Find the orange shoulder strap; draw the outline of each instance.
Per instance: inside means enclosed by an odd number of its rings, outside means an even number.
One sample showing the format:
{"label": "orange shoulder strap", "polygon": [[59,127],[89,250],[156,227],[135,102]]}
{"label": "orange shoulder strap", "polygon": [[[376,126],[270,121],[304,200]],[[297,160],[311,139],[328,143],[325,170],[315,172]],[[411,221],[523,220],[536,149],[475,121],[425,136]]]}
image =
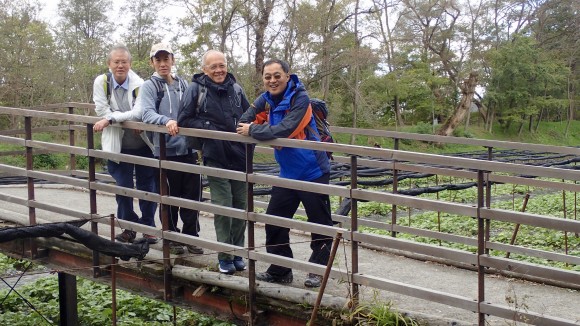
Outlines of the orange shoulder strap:
{"label": "orange shoulder strap", "polygon": [[310,102],[307,109],[307,110],[305,114],[299,124],[296,128],[288,138],[293,139],[306,139],[305,128],[309,125],[312,115],[312,108]]}

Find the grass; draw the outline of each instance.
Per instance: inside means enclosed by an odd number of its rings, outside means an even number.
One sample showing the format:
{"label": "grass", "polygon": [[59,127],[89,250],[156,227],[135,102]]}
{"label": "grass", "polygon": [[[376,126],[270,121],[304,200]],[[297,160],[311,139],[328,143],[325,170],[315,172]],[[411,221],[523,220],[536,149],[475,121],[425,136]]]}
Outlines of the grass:
{"label": "grass", "polygon": [[[565,120],[562,122],[543,122],[540,124],[537,132],[528,132],[527,129],[518,134],[517,126],[513,126],[509,129],[505,129],[496,123],[491,133],[484,130],[482,126],[472,125],[467,131],[462,127],[458,127],[458,133],[462,135],[466,135],[470,138],[539,144],[561,146],[578,146],[580,143],[580,121],[572,121],[569,129],[568,136],[564,135],[566,124]],[[484,148],[458,144],[448,144],[440,145],[416,141],[400,141],[400,150],[442,154],[440,153],[453,153],[467,151],[476,151],[483,150]],[[363,146],[372,146],[376,143],[383,148],[392,149],[394,146],[394,140],[376,137],[362,136],[356,136],[356,144]],[[431,127],[426,129],[423,124],[416,126],[408,126],[396,128],[398,132],[417,133],[431,133]],[[350,143],[350,135],[342,134],[335,134],[338,143],[346,144]],[[388,127],[384,130],[395,131],[395,127]]]}

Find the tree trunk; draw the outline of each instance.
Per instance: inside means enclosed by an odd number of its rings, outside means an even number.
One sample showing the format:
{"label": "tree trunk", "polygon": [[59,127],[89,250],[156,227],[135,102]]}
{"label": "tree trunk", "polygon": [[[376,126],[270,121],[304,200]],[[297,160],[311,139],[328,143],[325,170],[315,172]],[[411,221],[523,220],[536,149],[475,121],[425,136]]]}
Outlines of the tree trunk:
{"label": "tree trunk", "polygon": [[[357,126],[358,115],[360,100],[360,85],[359,81],[360,77],[360,71],[359,62],[355,59],[354,66],[354,77],[353,88],[354,92],[353,101],[353,113],[352,128],[356,130]],[[358,20],[359,16],[358,12],[359,8],[359,0],[356,0],[355,4],[354,23],[354,30],[355,58],[358,58],[360,51],[360,41],[358,33]],[[356,144],[356,134],[351,134],[350,144]]]}
{"label": "tree trunk", "polygon": [[262,71],[262,66],[264,62],[265,52],[264,45],[265,47],[265,38],[266,30],[268,26],[269,22],[269,17],[274,6],[275,0],[259,0],[258,3],[258,9],[259,13],[256,25],[255,31],[255,35],[256,39],[255,44],[256,49],[255,52],[255,83],[256,81],[254,92],[256,97],[262,92],[261,75]]}
{"label": "tree trunk", "polygon": [[570,78],[568,78],[568,96],[569,100],[568,115],[568,119],[565,130],[565,137],[569,136],[568,135],[570,125],[572,120],[574,120],[575,116],[575,105],[574,101],[575,95],[575,84],[570,82]]}
{"label": "tree trunk", "polygon": [[543,115],[544,110],[543,107],[540,111],[536,124],[534,132],[537,132],[538,131],[539,125]]}
{"label": "tree trunk", "polygon": [[465,126],[465,130],[466,132],[469,127],[470,121],[471,109],[468,109],[467,114]]}
{"label": "tree trunk", "polygon": [[455,110],[453,115],[449,117],[437,133],[439,135],[448,136],[452,134],[455,129],[463,120],[466,114],[470,108],[473,97],[477,83],[478,79],[478,74],[473,71],[469,75],[468,79],[463,81],[463,85],[461,85],[462,97]]}
{"label": "tree trunk", "polygon": [[395,95],[394,98],[394,106],[396,125],[399,126],[404,126],[405,124],[403,118],[401,114],[399,98],[398,95]]}

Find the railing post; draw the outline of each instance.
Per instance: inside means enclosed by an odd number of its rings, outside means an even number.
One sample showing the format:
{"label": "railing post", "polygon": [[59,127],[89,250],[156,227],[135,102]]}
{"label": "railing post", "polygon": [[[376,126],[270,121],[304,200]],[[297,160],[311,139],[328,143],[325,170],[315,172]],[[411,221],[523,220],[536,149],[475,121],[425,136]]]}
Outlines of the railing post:
{"label": "railing post", "polygon": [[62,272],[58,272],[59,298],[60,321],[59,326],[74,326],[78,325],[77,288],[77,283],[76,276]]}
{"label": "railing post", "polygon": [[[164,168],[162,168],[161,163],[166,160],[166,150],[165,133],[159,133],[159,145],[160,149],[159,158],[159,191],[161,199],[160,208],[160,213],[162,225],[162,229],[165,233],[169,228],[169,205],[163,203],[163,197],[169,195],[169,191],[167,181],[167,174]],[[169,240],[163,238],[163,254],[164,276],[164,301],[172,300],[172,292],[171,285],[172,277],[169,244]]]}
{"label": "railing post", "polygon": [[[357,189],[358,185],[357,167],[358,165],[357,160],[357,156],[353,155],[350,157],[351,173],[351,227],[350,234],[352,243],[351,244],[351,259],[352,263],[351,270],[353,275],[359,272],[359,262],[358,241],[354,240],[354,236],[355,232],[358,232],[358,208],[357,201],[352,195],[352,190]],[[359,290],[358,285],[351,278],[351,290],[353,303],[352,308],[356,307],[358,304],[358,300]]]}
{"label": "railing post", "polygon": [[[74,129],[71,127],[75,124],[74,123],[70,121],[68,122],[69,126],[69,145],[74,147],[75,143],[75,136]],[[70,154],[69,161],[69,167],[71,174],[72,175],[74,175],[72,171],[76,170],[76,155],[74,154]],[[74,114],[74,107],[68,107],[68,113],[72,115]]]}
{"label": "railing post", "polygon": [[[396,225],[397,221],[397,205],[392,205],[391,227],[391,234],[392,238],[397,236],[397,232],[393,230],[395,225]],[[397,193],[398,185],[398,171],[396,168],[396,160],[393,160],[393,167],[392,171],[393,175],[392,193],[395,194]],[[398,138],[394,138],[394,150],[399,150],[399,140]]]}
{"label": "railing post", "polygon": [[[248,325],[252,326],[256,324],[257,320],[256,291],[256,265],[254,259],[248,259],[249,284],[248,303],[250,311],[249,312]],[[246,143],[245,145],[246,161],[246,174],[247,196],[247,202],[246,213],[254,212],[254,200],[253,183],[248,182],[248,175],[253,173],[253,145]],[[255,222],[251,221],[247,221],[248,245],[248,251],[252,251],[255,250]]]}
{"label": "railing post", "polygon": [[478,169],[478,178],[477,182],[478,186],[477,199],[477,211],[478,233],[478,246],[477,253],[478,257],[477,261],[478,281],[478,306],[477,310],[478,316],[478,326],[485,326],[485,313],[481,313],[481,305],[485,299],[485,270],[480,261],[481,257],[486,254],[485,245],[486,238],[484,220],[481,216],[481,211],[484,205],[484,171]]}
{"label": "railing post", "polygon": [[[113,256],[111,258],[111,265],[110,269],[111,277],[111,316],[112,320],[111,323],[113,326],[117,325],[117,295],[116,288],[117,290],[116,275],[116,270],[117,258]],[[110,229],[111,241],[115,242],[115,218],[114,214],[110,214]]]}
{"label": "railing post", "polygon": [[[93,216],[97,213],[97,194],[95,189],[90,184],[96,182],[96,165],[94,156],[89,155],[88,174],[89,184],[90,214]],[[101,276],[100,263],[99,255],[98,251],[93,251],[93,277],[97,278]],[[87,124],[87,150],[94,150],[94,139],[93,124]],[[91,221],[91,231],[96,234],[98,234],[98,224]]]}
{"label": "railing post", "polygon": [[[491,187],[490,178],[491,172],[487,171],[485,175],[485,206],[488,208],[492,207],[491,206]],[[486,241],[490,241],[490,235],[491,223],[490,219],[486,219],[485,222],[485,237]],[[489,146],[491,147],[487,147],[488,151],[488,160],[491,161],[493,160],[493,147]],[[489,250],[487,247],[485,250],[485,254],[489,254]]]}
{"label": "railing post", "polygon": [[[27,144],[26,147],[26,171],[33,171],[33,148]],[[31,177],[27,177],[27,192],[29,202],[35,200],[35,190],[34,179]],[[26,116],[25,119],[25,140],[28,141],[32,140],[32,117]],[[29,225],[36,225],[36,212],[35,207],[31,207],[28,203]],[[38,254],[37,246],[34,240],[30,239],[29,241],[31,258],[36,258]]]}

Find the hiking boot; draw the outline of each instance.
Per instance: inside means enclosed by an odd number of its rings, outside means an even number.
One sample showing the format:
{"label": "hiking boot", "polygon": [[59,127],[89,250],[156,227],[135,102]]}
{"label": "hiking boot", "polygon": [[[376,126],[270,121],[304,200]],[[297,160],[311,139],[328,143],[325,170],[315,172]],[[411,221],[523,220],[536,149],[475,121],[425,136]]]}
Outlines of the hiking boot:
{"label": "hiking boot", "polygon": [[280,283],[285,284],[292,283],[293,279],[293,275],[291,271],[285,275],[281,276],[271,274],[267,272],[263,272],[261,273],[256,274],[256,280],[261,281],[272,283]]}
{"label": "hiking boot", "polygon": [[219,269],[219,271],[222,273],[229,274],[233,274],[236,272],[236,268],[234,265],[233,261],[229,260],[219,260],[219,265],[218,263]]}
{"label": "hiking boot", "polygon": [[159,242],[159,238],[155,236],[147,234],[143,234],[143,238],[150,244],[155,244]]}
{"label": "hiking boot", "polygon": [[185,253],[184,247],[180,244],[172,241],[169,244],[169,248],[170,254],[177,255],[181,255]]}
{"label": "hiking boot", "polygon": [[186,245],[186,247],[189,253],[194,254],[203,254],[204,252],[203,248],[197,247],[199,246],[191,245]]}
{"label": "hiking boot", "polygon": [[235,266],[236,271],[242,271],[246,270],[246,265],[242,257],[238,256],[235,256],[233,261],[233,265]]}
{"label": "hiking boot", "polygon": [[304,283],[305,286],[311,288],[316,288],[321,286],[321,283],[323,278],[322,276],[317,274],[309,273]]}
{"label": "hiking boot", "polygon": [[133,243],[136,237],[136,232],[134,231],[128,230],[124,230],[123,232],[116,236],[115,237],[116,240],[120,242],[127,243]]}

